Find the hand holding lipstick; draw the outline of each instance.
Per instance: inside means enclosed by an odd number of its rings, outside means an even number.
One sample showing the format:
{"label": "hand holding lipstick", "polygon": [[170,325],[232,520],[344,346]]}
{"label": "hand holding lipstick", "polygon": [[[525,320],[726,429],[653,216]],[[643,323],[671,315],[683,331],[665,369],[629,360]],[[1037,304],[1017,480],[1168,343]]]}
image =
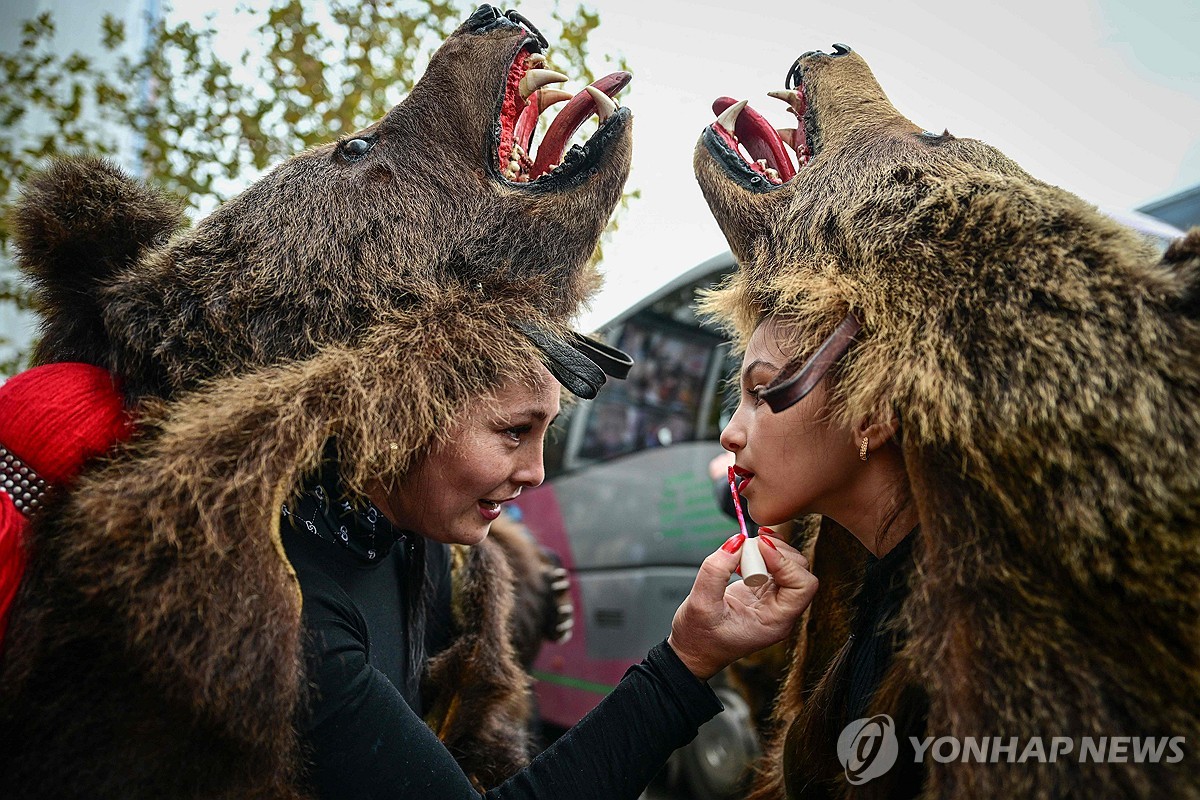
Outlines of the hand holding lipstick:
{"label": "hand holding lipstick", "polygon": [[771,578],[755,589],[744,581],[728,582],[742,561],[742,552],[748,537],[743,533],[736,534],[704,561],[690,593],[675,614],[668,642],[689,670],[701,680],[707,680],[732,662],[785,638],[799,617],[809,606],[817,589],[817,579],[809,572],[807,558],[789,545],[760,528],[761,535],[750,540],[756,544],[761,541],[761,557]]}

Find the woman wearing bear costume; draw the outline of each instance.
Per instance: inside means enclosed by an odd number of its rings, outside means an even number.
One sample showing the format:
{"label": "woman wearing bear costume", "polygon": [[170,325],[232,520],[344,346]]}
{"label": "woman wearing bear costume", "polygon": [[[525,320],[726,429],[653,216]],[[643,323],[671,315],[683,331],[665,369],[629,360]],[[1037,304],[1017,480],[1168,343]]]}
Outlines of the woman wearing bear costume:
{"label": "woman wearing bear costume", "polygon": [[[405,623],[422,604],[423,566],[446,567],[445,545],[476,545],[485,538],[503,503],[543,481],[542,440],[559,409],[559,385],[548,369],[539,364],[505,383],[462,418],[411,472],[392,484],[375,483],[368,492],[371,502],[358,509],[343,500],[335,470],[326,468],[285,515],[283,543],[300,581],[310,645],[309,673],[316,692],[306,732],[312,781],[319,797],[477,797],[467,776],[422,720],[417,669],[408,652],[422,653],[420,629]],[[739,533],[705,560],[691,594],[677,612],[670,637],[630,671],[602,705],[526,768],[486,796],[493,797],[637,797],[674,749],[690,741],[699,726],[722,708],[704,682],[734,660],[782,639],[817,589],[803,556],[784,543],[762,550],[775,579],[757,593],[730,578],[738,565],[743,536]]]}
{"label": "woman wearing bear costume", "polygon": [[[829,342],[828,356],[798,370],[796,332],[783,315],[770,315],[759,323],[748,340],[739,379],[739,405],[721,435],[722,445],[736,456],[734,471],[740,478],[739,492],[756,518],[776,526],[814,513],[835,521],[858,540],[866,560],[850,633],[822,681],[821,696],[811,703],[823,713],[811,715],[807,736],[830,738],[864,714],[902,641],[895,620],[907,593],[919,523],[898,437],[900,423],[894,412],[863,417],[848,426],[839,418],[833,392],[836,387],[838,350],[843,352],[858,324],[854,320],[835,331]],[[888,797],[895,799],[916,796],[922,778],[909,753],[893,771]],[[924,710],[918,705],[909,723],[915,735],[924,728]]]}

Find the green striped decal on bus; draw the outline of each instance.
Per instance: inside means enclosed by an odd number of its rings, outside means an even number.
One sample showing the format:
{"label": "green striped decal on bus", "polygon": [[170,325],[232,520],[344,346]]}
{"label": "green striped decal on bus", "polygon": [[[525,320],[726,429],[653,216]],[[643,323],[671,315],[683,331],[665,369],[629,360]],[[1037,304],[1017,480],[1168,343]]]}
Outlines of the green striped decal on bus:
{"label": "green striped decal on bus", "polygon": [[534,670],[530,672],[534,678],[549,683],[587,691],[602,695],[606,695],[615,687],[613,686],[557,674]]}

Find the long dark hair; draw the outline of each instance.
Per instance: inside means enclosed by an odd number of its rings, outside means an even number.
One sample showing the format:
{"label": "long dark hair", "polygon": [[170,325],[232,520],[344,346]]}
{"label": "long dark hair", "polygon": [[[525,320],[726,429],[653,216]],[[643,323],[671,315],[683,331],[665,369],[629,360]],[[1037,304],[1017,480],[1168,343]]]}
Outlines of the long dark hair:
{"label": "long dark hair", "polygon": [[420,699],[420,685],[427,666],[427,658],[425,637],[428,611],[433,590],[433,584],[427,564],[428,552],[425,538],[419,534],[408,532],[403,543],[405,548],[404,573],[401,577],[407,612],[405,638],[407,645],[405,680],[407,684],[403,688],[407,697]]}

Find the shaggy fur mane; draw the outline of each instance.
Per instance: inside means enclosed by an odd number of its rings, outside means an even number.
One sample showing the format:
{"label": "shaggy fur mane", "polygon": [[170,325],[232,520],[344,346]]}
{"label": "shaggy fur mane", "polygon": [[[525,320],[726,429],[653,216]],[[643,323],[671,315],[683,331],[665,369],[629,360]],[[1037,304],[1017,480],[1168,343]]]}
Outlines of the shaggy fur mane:
{"label": "shaggy fur mane", "polygon": [[[1200,471],[1193,456],[1200,444],[1200,325],[1197,315],[1199,229],[1159,255],[1143,238],[1062,189],[1042,183],[982,141],[924,134],[890,105],[861,57],[848,53],[803,55],[799,73],[822,147],[793,180],[765,191],[751,191],[703,140],[696,152],[696,177],[739,262],[739,271],[707,298],[703,307],[745,341],[765,315],[779,315],[794,329],[793,353],[810,354],[851,309],[865,326],[838,371],[832,406],[846,426],[880,408],[894,408],[902,421],[902,448],[921,525],[910,592],[899,619],[906,638],[868,712],[904,717],[915,695],[928,702],[928,735],[1053,737],[1183,736],[1191,743],[1200,732]],[[863,548],[829,520],[817,540],[813,565],[823,589],[797,644],[776,717],[779,729],[754,797],[876,796],[886,784],[848,785],[832,752],[819,756],[804,732],[821,715],[819,682],[841,647],[853,598],[837,587],[856,584]],[[1200,773],[1183,763],[939,763],[927,757],[924,797],[1200,797]]]}

